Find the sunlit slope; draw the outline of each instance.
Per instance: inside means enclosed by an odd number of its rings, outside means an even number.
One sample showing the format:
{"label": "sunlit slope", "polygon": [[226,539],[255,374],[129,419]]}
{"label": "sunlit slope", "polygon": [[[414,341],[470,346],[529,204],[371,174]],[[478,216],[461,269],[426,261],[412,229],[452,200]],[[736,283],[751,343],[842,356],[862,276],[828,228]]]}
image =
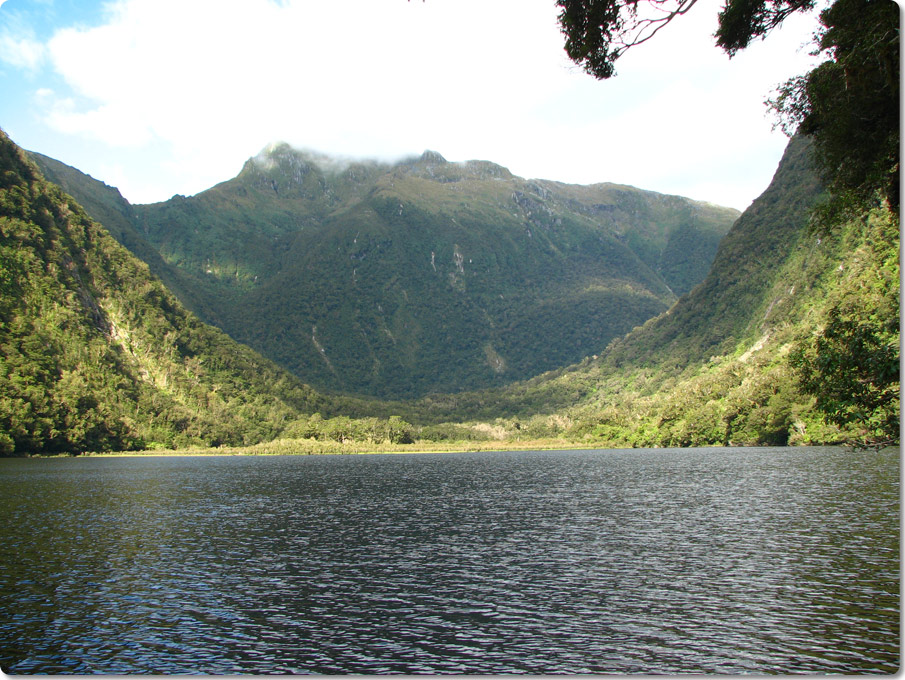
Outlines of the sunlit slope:
{"label": "sunlit slope", "polygon": [[91,218],[101,224],[115,239],[148,265],[152,274],[160,278],[169,290],[175,293],[182,303],[195,312],[201,311],[201,300],[193,291],[194,285],[184,283],[185,275],[181,270],[170,265],[162,259],[156,249],[137,228],[134,208],[115,187],[110,186],[56,160],[34,152],[26,152],[27,157],[36,164],[44,178],[60,187],[77,201]]}
{"label": "sunlit slope", "polygon": [[[664,316],[648,323],[642,332],[636,332],[610,349],[607,360],[616,364],[630,361],[633,365],[668,364],[681,367],[733,351],[739,344],[757,339],[767,328],[771,319],[788,320],[789,305],[821,293],[810,286],[796,288],[787,268],[791,266],[808,266],[810,262],[800,262],[801,248],[808,248],[816,242],[806,232],[810,210],[821,195],[822,187],[811,168],[809,142],[804,138],[795,138],[789,145],[769,186],[742,215],[721,243],[709,272],[703,282]],[[775,290],[777,286],[787,288],[785,295]]]}
{"label": "sunlit slope", "polygon": [[327,401],[282,369],[191,315],[147,268],[57,186],[46,181],[18,147],[0,131],[0,409],[0,453],[73,452],[169,445],[249,443],[267,440],[278,434],[284,422],[329,406]]}
{"label": "sunlit slope", "polygon": [[822,188],[811,168],[809,142],[801,137],[792,140],[768,189],[745,212],[722,241],[711,270],[702,283],[676,303],[671,310],[612,343],[600,357],[507,388],[422,402],[423,412],[438,420],[455,411],[457,418],[507,417],[511,433],[558,434],[597,445],[672,446],[719,444],[774,444],[845,441],[849,434],[824,423],[811,398],[800,391],[791,359],[796,347],[812,338],[827,320],[831,308],[842,299],[876,299],[876,312],[897,314],[898,230],[889,213],[879,209],[866,217],[839,224],[827,235],[809,231],[809,211],[822,196]]}
{"label": "sunlit slope", "polygon": [[608,342],[663,311],[704,277],[719,242],[737,216],[737,211],[617,185],[577,186],[515,177],[504,168],[488,162],[449,163],[432,151],[401,163],[344,162],[275,144],[247,162],[237,177],[191,198],[176,197],[164,203],[131,207],[134,230],[157,252],[178,292],[193,310],[312,384],[335,390],[397,398],[502,385],[581,360],[602,350]]}

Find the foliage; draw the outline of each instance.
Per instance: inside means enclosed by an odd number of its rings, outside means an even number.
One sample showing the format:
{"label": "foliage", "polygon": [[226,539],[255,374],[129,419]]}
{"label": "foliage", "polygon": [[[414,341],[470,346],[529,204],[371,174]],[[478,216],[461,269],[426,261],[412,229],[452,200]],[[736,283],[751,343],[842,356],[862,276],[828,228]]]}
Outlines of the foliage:
{"label": "foliage", "polygon": [[[565,36],[565,49],[570,59],[584,68],[587,72],[600,80],[615,76],[615,62],[630,48],[647,42],[674,19],[688,13],[698,0],[557,0],[560,26]],[[726,0],[719,16],[719,27],[716,34],[717,42],[730,56],[747,46],[754,38],[762,37],[794,12],[812,9],[815,0]]]}
{"label": "foliage", "polygon": [[[704,360],[708,351],[718,357],[755,330],[751,314],[770,287],[771,270],[783,269],[779,247],[792,254],[816,233],[847,246],[836,252],[841,271],[850,272],[844,282],[834,280],[822,266],[832,259],[821,253],[814,263],[801,262],[798,272],[808,272],[800,282],[817,296],[811,309],[801,309],[805,319],[788,325],[799,329],[790,361],[784,362],[778,391],[765,401],[748,394],[743,438],[787,440],[791,429],[815,432],[814,409],[839,430],[837,436],[864,443],[899,441],[899,280],[898,276],[900,9],[892,0],[836,0],[821,12],[817,43],[827,60],[813,70],[786,83],[771,104],[787,134],[807,135],[812,141],[811,161],[828,189],[820,206],[811,199],[801,206],[810,215],[811,231],[802,230],[800,212],[790,221],[758,213],[765,205],[752,206],[722,243],[710,276],[695,292],[714,312],[693,305],[695,296],[615,345],[607,357],[626,369],[646,360],[664,370],[678,371]],[[568,55],[600,79],[614,75],[613,63],[628,47],[645,41],[695,2],[649,0],[658,13],[653,20],[642,15],[640,0],[560,0]],[[790,14],[814,7],[812,0],[727,0],[720,17],[717,42],[731,55],[782,22]],[[715,440],[722,428],[738,432],[739,411],[712,400],[695,412],[694,400],[654,425],[632,428],[638,433],[678,442]],[[732,249],[735,244],[751,244],[757,222],[791,239],[785,244],[764,234],[753,240],[770,266],[764,267]],[[868,237],[855,238],[870,211],[872,220],[894,225],[885,231],[873,226]],[[607,419],[595,430],[599,436],[631,438]],[[763,319],[782,315],[773,305],[793,307],[788,295],[773,297]],[[780,191],[778,204],[788,215],[791,196]],[[757,277],[750,286],[743,283],[750,271]],[[821,429],[819,437],[832,437],[831,429]],[[726,260],[736,260],[737,266],[728,269]],[[792,412],[800,412],[797,427]],[[683,416],[694,410],[693,420]]]}
{"label": "foliage", "polygon": [[[770,103],[787,133],[809,135],[814,141],[816,160],[833,197],[822,213],[823,227],[852,218],[874,204],[878,192],[896,212],[899,206],[899,106],[900,102],[899,7],[893,0],[836,0],[820,14],[821,27],[816,36],[818,51],[829,58],[810,73],[790,79]],[[646,41],[674,18],[690,10],[695,0],[559,0],[561,27],[566,37],[565,48],[570,58],[599,79],[614,76],[614,63],[626,49]],[[727,0],[719,16],[717,42],[730,56],[765,34],[793,13],[813,9],[815,0]]]}
{"label": "foliage", "polygon": [[771,105],[778,114],[785,131],[810,135],[814,140],[816,160],[833,198],[820,212],[820,224],[825,232],[830,225],[856,216],[876,204],[877,195],[888,201],[894,213],[899,208],[899,109],[900,103],[899,6],[891,0],[837,0],[820,17],[819,49],[830,58],[806,75],[791,79],[782,87]]}
{"label": "foliage", "polygon": [[180,271],[168,266],[157,251],[136,228],[136,216],[133,208],[117,189],[96,180],[86,181],[86,176],[76,169],[37,153],[29,152],[28,156],[36,165],[45,179],[59,186],[68,194],[77,198],[78,203],[93,220],[100,223],[115,239],[148,265],[150,271],[162,281],[188,308],[195,309],[200,303],[198,296],[193,294],[191,285],[187,284]]}
{"label": "foliage", "polygon": [[636,363],[643,364],[666,360],[680,370],[690,365],[706,362],[713,356],[728,353],[741,341],[754,341],[763,334],[760,326],[751,320],[763,317],[774,298],[767,299],[780,272],[804,236],[802,228],[822,194],[822,188],[811,167],[809,140],[797,137],[789,144],[772,183],[736,223],[721,243],[710,273],[698,287],[664,316],[652,320],[640,331],[614,343],[609,352],[610,360],[618,365]]}
{"label": "foliage", "polygon": [[815,337],[802,341],[793,356],[802,389],[816,398],[816,406],[830,422],[843,427],[854,426],[858,443],[870,445],[898,442],[900,427],[900,340],[898,218],[892,214],[875,214],[864,222],[870,236],[861,250],[863,255],[836,292],[829,307],[825,324]]}
{"label": "foliage", "polygon": [[[328,172],[285,147],[247,166],[240,177],[195,198],[121,211],[120,238],[143,238],[163,256],[154,266],[166,269],[211,316],[269,346],[285,364],[308,341],[310,374],[407,395],[406,384],[457,389],[475,384],[473,367],[499,372],[493,389],[424,396],[413,402],[388,402],[319,395],[260,357],[196,320],[68,197],[41,180],[11,144],[0,145],[0,449],[4,453],[275,442],[254,449],[260,453],[503,447],[558,442],[598,446],[677,446],[853,443],[876,445],[897,441],[899,425],[899,250],[897,125],[883,81],[898,70],[898,38],[888,34],[888,8],[879,0],[838,0],[823,16],[822,44],[833,58],[786,91],[783,103],[816,138],[794,137],[770,186],[722,239],[709,274],[666,312],[625,334],[607,318],[620,305],[669,304],[669,284],[702,267],[700,256],[685,270],[679,250],[696,240],[692,222],[641,191],[611,185],[588,188],[519,180],[493,164],[453,165],[433,153],[393,167],[366,165]],[[726,5],[738,10],[737,48],[801,5],[781,1]],[[524,329],[556,330],[544,365]],[[583,354],[615,337],[606,349],[564,368],[573,340]],[[861,116],[865,121],[863,145],[839,141]],[[122,206],[107,190],[85,188],[100,207]],[[808,227],[815,206],[827,194],[819,235]],[[508,384],[512,365],[527,373],[553,368],[528,380]],[[595,316],[595,326],[565,330],[570,318]],[[288,319],[286,326],[254,326],[249,318]],[[441,379],[422,379],[427,365],[441,367]],[[450,346],[432,343],[438,335],[454,341]],[[312,284],[326,271],[331,285]],[[640,211],[646,220],[624,220]]]}
{"label": "foliage", "polygon": [[286,429],[283,436],[299,436],[309,439],[343,442],[352,441],[380,444],[384,442],[395,444],[406,444],[414,442],[412,426],[397,415],[391,415],[387,420],[374,417],[352,418],[344,415],[324,420],[319,413],[314,413],[300,429],[298,427]]}
{"label": "foliage", "polygon": [[731,56],[740,50],[746,48],[755,38],[762,38],[773,29],[780,25],[787,17],[797,12],[810,10],[816,5],[815,0],[728,0],[724,5],[719,15],[719,26],[715,35],[717,44]]}
{"label": "foliage", "polygon": [[50,452],[75,453],[86,451],[186,445],[249,444],[278,436],[282,423],[314,409],[334,408],[333,404],[266,360],[188,314],[158,280],[59,188],[47,182],[5,134],[0,133],[0,453]]}
{"label": "foliage", "polygon": [[[893,331],[898,319],[898,223],[886,210],[865,221],[840,224],[831,237],[816,238],[807,231],[808,212],[822,191],[810,168],[807,139],[793,140],[768,190],[750,208],[724,240],[705,281],[662,316],[639,327],[600,356],[508,386],[486,391],[431,395],[410,403],[320,396],[187,313],[172,296],[67,197],[41,179],[7,145],[0,229],[0,348],[0,445],[7,454],[27,451],[62,452],[213,445],[225,453],[238,446],[276,440],[251,450],[260,453],[306,453],[581,445],[594,446],[677,446],[880,441],[878,425],[891,425],[899,404],[885,397],[874,419],[852,409],[849,419],[822,418],[822,403],[796,371],[804,360],[820,367],[821,341],[836,324],[848,335],[885,347],[887,377],[898,362],[898,337]],[[874,312],[869,328],[833,321],[865,318],[858,304]],[[886,395],[898,390],[890,381]]]}
{"label": "foliage", "polygon": [[[830,58],[806,75],[786,82],[771,105],[779,114],[787,131],[795,129],[813,137],[816,163],[827,184],[830,196],[814,213],[813,230],[826,235],[846,225],[863,224],[870,235],[844,284],[836,291],[818,335],[799,346],[793,358],[802,389],[816,397],[816,406],[832,424],[854,428],[852,439],[863,444],[899,440],[899,204],[900,99],[899,6],[890,0],[838,0],[820,14],[819,48]],[[876,211],[882,201],[889,209],[885,212]]]}
{"label": "foliage", "polygon": [[588,73],[602,80],[615,75],[614,63],[628,48],[644,43],[676,17],[684,14],[695,4],[696,0],[675,0],[669,3],[662,0],[653,0],[651,4],[658,12],[648,15],[643,12],[639,15],[639,0],[556,0],[560,8],[559,21],[566,38],[565,49],[571,60],[582,65]]}
{"label": "foliage", "polygon": [[[446,396],[436,395],[413,404],[407,417],[415,422],[469,419],[504,420],[505,440],[516,441],[528,422],[556,422],[559,428],[544,433],[593,446],[674,446],[828,444],[864,440],[865,422],[825,419],[814,394],[801,384],[796,348],[812,346],[816,334],[842,300],[855,301],[860,294],[887,330],[885,364],[890,371],[898,364],[898,340],[891,330],[898,327],[898,221],[886,210],[874,215],[868,229],[862,219],[838,224],[831,237],[816,237],[808,229],[810,211],[823,192],[811,166],[808,139],[793,138],[770,186],[741,217],[722,243],[707,279],[666,313],[612,343],[600,357],[497,390]],[[885,413],[898,412],[898,403],[889,401]]]}

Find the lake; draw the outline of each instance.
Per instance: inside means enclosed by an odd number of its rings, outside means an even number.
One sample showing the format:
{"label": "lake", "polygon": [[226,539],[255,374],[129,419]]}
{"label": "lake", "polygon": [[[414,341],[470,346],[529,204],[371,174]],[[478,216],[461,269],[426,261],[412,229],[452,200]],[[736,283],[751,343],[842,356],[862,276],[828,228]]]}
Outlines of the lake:
{"label": "lake", "polygon": [[302,674],[693,673],[893,673],[899,668],[899,450],[854,452],[841,448],[740,448],[734,449],[610,450],[343,456],[1,459],[0,664],[6,673]]}

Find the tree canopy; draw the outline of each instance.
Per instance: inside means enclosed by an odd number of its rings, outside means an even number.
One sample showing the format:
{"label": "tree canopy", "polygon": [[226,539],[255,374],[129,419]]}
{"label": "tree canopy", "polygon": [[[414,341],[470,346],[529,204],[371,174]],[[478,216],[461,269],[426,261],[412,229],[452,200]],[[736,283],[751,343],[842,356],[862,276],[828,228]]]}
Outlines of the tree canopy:
{"label": "tree canopy", "polygon": [[807,134],[815,140],[815,159],[834,197],[823,212],[830,217],[839,212],[856,213],[873,206],[879,197],[887,200],[894,213],[899,209],[899,145],[900,103],[899,8],[892,0],[838,0],[821,13],[817,48],[829,58],[807,74],[791,79],[780,88],[778,96],[770,102],[786,132]]}
{"label": "tree canopy", "polygon": [[[698,0],[558,0],[560,26],[566,38],[565,49],[570,59],[581,66],[590,74],[599,79],[606,79],[615,75],[615,62],[628,49],[646,42],[677,17],[686,14]],[[814,8],[815,0],[727,0],[719,16],[719,27],[715,37],[717,44],[731,56],[749,45],[752,40],[765,35],[793,13]]]}
{"label": "tree canopy", "polygon": [[[868,209],[882,197],[896,213],[899,206],[899,7],[893,0],[834,0],[820,13],[815,54],[827,57],[823,63],[805,75],[792,78],[778,89],[778,96],[768,103],[778,116],[780,126],[789,134],[803,133],[812,137],[815,144],[815,159],[834,198],[826,209],[831,215]],[[557,0],[567,56],[596,78],[605,79],[615,75],[615,62],[630,48],[646,42],[671,21],[691,10],[698,0]],[[816,0],[725,0],[714,40],[730,57],[759,37],[763,37],[793,13],[815,9]]]}

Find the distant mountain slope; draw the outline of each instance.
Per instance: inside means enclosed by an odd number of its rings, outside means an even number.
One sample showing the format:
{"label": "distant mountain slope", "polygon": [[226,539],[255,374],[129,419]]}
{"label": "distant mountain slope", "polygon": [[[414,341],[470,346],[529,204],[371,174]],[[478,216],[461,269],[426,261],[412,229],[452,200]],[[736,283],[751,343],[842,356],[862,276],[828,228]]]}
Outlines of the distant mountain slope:
{"label": "distant mountain slope", "polygon": [[[810,231],[810,210],[824,195],[811,167],[809,141],[800,137],[792,140],[770,187],[739,220],[722,244],[708,279],[669,312],[615,343],[594,371],[596,386],[567,409],[574,419],[572,434],[603,442],[637,446],[770,445],[889,441],[880,422],[888,416],[898,422],[898,398],[885,411],[872,414],[866,409],[844,425],[830,422],[801,384],[801,360],[840,312],[852,323],[849,349],[862,355],[846,357],[851,366],[844,369],[853,389],[898,393],[899,339],[899,221],[885,206],[837,221],[829,233]],[[837,371],[825,362],[840,361],[828,353],[818,360],[830,375]],[[857,385],[881,375],[892,384]],[[882,350],[866,349],[874,343],[882,344]]]}
{"label": "distant mountain slope", "polygon": [[152,273],[161,279],[168,289],[177,295],[181,302],[197,313],[203,311],[203,301],[194,292],[194,284],[188,282],[181,270],[166,263],[156,249],[136,227],[136,220],[134,208],[121,194],[119,190],[89,176],[76,169],[36,152],[26,152],[28,158],[36,164],[44,178],[62,188],[65,192],[74,197],[92,219],[100,223],[115,239],[148,265]]}
{"label": "distant mountain slope", "polygon": [[[624,342],[616,343],[609,353],[609,360],[616,363],[630,362],[639,366],[666,359],[677,366],[708,360],[711,356],[733,351],[739,343],[759,336],[769,315],[780,311],[772,308],[777,303],[769,294],[776,285],[792,284],[784,275],[785,268],[795,257],[801,240],[807,238],[806,229],[810,212],[823,190],[810,161],[810,142],[805,138],[796,138],[789,144],[769,186],[742,215],[721,243],[710,271],[702,283],[666,315],[650,322],[645,329]],[[797,294],[799,298],[808,293],[799,288]]]}
{"label": "distant mountain slope", "polygon": [[[150,273],[147,266],[122,247],[69,196],[43,178],[23,152],[0,130],[0,454],[31,452],[72,452],[168,445],[253,443],[273,438],[288,420],[329,407],[329,402],[286,372],[215,329],[199,322]],[[121,237],[128,235],[129,221],[125,220]]]}
{"label": "distant mountain slope", "polygon": [[[576,186],[514,177],[506,169],[488,162],[449,163],[433,151],[393,165],[370,162],[347,163],[275,144],[247,162],[238,176],[198,195],[120,210],[118,198],[107,192],[108,204],[95,212],[127,216],[132,230],[120,227],[121,240],[149,263],[193,310],[310,383],[333,390],[397,398],[507,384],[599,353],[610,341],[665,310],[704,277],[720,240],[739,213],[733,210],[617,185]],[[50,168],[52,162],[43,160],[49,170],[75,179],[66,186],[78,198],[100,193],[86,178]],[[158,254],[146,255],[146,244]]]}
{"label": "distant mountain slope", "polygon": [[886,314],[875,321],[887,325],[898,320],[899,244],[898,222],[886,209],[839,224],[829,235],[809,232],[810,209],[823,197],[823,190],[812,168],[808,139],[792,139],[768,189],[744,213],[723,240],[706,279],[668,311],[612,343],[599,357],[498,390],[427,399],[419,403],[421,417],[441,421],[454,412],[457,419],[474,419],[509,418],[510,436],[562,435],[594,445],[667,446],[730,444],[828,443],[871,438],[855,424],[850,432],[826,423],[816,407],[814,398],[800,391],[793,362],[797,348],[810,344],[840,304],[867,319]]}

